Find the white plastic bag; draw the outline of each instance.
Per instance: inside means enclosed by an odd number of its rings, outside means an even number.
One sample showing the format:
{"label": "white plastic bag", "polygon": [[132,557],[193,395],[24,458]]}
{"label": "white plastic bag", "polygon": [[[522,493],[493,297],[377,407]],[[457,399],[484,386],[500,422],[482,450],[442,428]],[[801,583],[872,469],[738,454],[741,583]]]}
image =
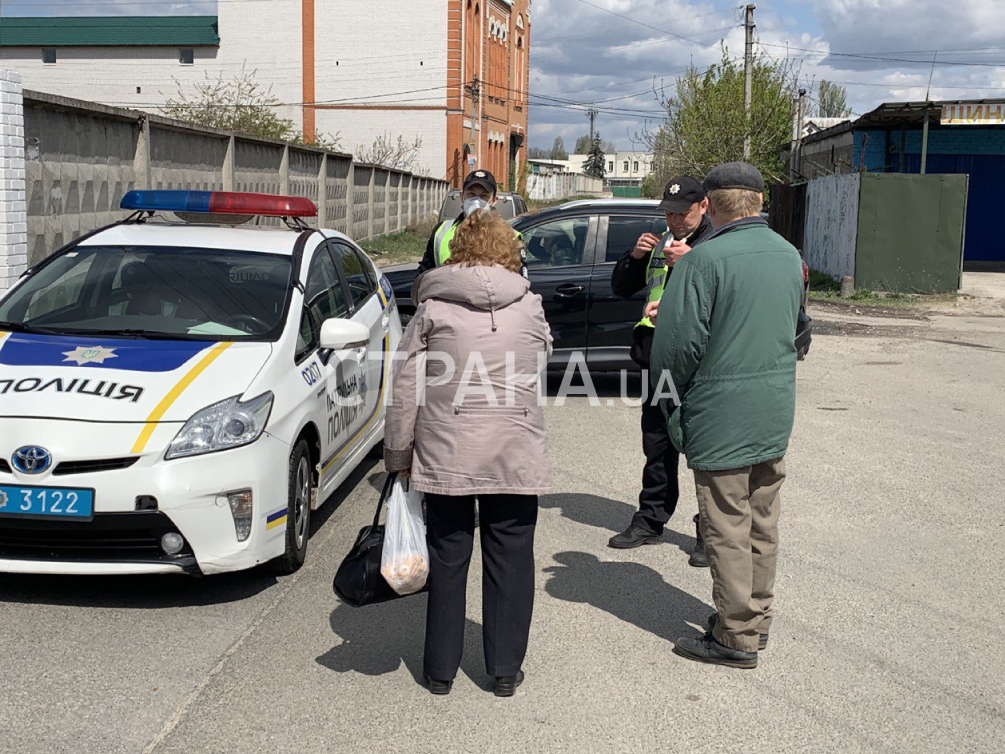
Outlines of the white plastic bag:
{"label": "white plastic bag", "polygon": [[425,527],[422,514],[422,493],[408,490],[402,480],[396,479],[387,506],[383,548],[381,560],[381,572],[390,587],[399,595],[413,594],[424,587],[429,573],[429,562]]}

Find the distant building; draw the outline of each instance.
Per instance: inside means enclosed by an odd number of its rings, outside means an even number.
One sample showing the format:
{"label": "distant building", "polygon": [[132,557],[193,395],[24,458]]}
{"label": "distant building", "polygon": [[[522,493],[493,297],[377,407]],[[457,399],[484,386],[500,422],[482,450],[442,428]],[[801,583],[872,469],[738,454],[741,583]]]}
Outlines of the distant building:
{"label": "distant building", "polygon": [[[283,104],[276,111],[310,139],[317,134],[338,134],[344,151],[353,152],[385,133],[423,142],[415,172],[448,179],[456,186],[474,165],[491,170],[506,188],[512,187],[526,151],[531,0],[383,0],[379,3],[323,3],[316,0],[269,0],[261,2],[219,2],[219,16],[3,18],[0,39],[0,63],[23,74],[24,88],[96,102],[152,110],[177,95],[179,85],[190,95],[197,84],[210,80],[232,80],[244,70],[255,72],[255,80]],[[479,83],[475,97],[471,90],[475,77]]]}
{"label": "distant building", "polygon": [[[867,172],[920,173],[923,161],[928,174],[967,174],[969,178],[964,253],[964,262],[971,268],[1005,266],[1005,250],[998,225],[1005,167],[1005,100],[970,100],[966,101],[886,103],[857,118],[809,135],[802,139],[795,168],[794,183],[836,173]],[[924,125],[928,121],[927,145]]]}
{"label": "distant building", "polygon": [[[621,151],[612,153],[605,153],[605,188],[612,190],[628,188],[640,188],[643,181],[652,173],[653,155],[639,152]],[[532,166],[537,165],[539,169],[547,167],[550,169],[559,168],[567,172],[583,174],[585,163],[590,155],[584,154],[572,154],[565,160],[536,159],[531,161]],[[619,191],[614,191],[615,195],[619,195]]]}

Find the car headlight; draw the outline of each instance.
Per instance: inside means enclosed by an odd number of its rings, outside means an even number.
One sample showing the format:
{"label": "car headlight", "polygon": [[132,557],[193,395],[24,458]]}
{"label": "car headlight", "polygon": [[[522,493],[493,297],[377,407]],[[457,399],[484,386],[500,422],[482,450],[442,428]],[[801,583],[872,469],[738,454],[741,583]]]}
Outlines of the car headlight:
{"label": "car headlight", "polygon": [[242,404],[236,396],[204,408],[191,417],[168,447],[166,460],[197,455],[247,445],[258,439],[264,430],[273,402],[273,393],[267,392]]}

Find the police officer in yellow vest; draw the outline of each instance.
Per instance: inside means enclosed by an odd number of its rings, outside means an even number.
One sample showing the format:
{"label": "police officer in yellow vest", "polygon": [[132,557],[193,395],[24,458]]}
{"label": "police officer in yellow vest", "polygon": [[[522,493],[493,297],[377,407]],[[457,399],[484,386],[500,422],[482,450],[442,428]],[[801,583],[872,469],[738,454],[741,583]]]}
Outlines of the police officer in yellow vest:
{"label": "police officer in yellow vest", "polygon": [[[489,171],[477,170],[470,173],[465,179],[462,186],[462,202],[463,212],[456,219],[443,222],[433,232],[428,241],[425,253],[419,264],[419,273],[441,266],[450,258],[450,244],[460,224],[474,212],[480,209],[489,209],[495,206],[497,199],[497,181]],[[525,266],[522,273],[527,277]]]}
{"label": "police officer in yellow vest", "polygon": [[[657,307],[675,262],[713,230],[707,212],[708,203],[701,182],[690,176],[678,176],[667,182],[660,208],[665,212],[668,230],[661,238],[649,232],[642,235],[634,248],[625,252],[616,265],[612,275],[612,289],[615,295],[629,298],[645,288],[647,292],[646,309]],[[651,397],[642,403],[643,450],[645,457],[642,490],[639,496],[639,509],[628,528],[610,539],[609,547],[624,549],[657,543],[676,507],[679,495],[678,474],[679,455],[670,441],[666,421],[658,404],[652,402]],[[634,329],[631,357],[643,370],[648,370],[655,325],[641,312],[643,317]],[[689,564],[698,567],[708,567],[699,531],[696,546],[690,555]],[[648,385],[648,378],[644,376],[643,384]]]}

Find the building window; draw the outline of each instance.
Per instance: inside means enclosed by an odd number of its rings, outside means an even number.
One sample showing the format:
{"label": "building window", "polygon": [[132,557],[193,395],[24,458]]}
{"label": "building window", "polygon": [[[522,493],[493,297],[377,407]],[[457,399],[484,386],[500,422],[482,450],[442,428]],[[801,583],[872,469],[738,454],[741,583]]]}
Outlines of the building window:
{"label": "building window", "polygon": [[56,50],[52,48],[42,49],[42,60],[43,64],[50,65],[54,65],[57,61],[57,57]]}
{"label": "building window", "polygon": [[639,163],[640,162],[636,161],[633,164],[633,172],[638,172],[639,170]]}
{"label": "building window", "polygon": [[612,161],[608,161],[607,173],[608,172],[613,172],[614,170],[614,162]]}
{"label": "building window", "polygon": [[628,161],[624,161],[623,166],[623,172],[628,173],[629,167],[629,163]]}
{"label": "building window", "polygon": [[194,50],[190,48],[179,49],[179,61],[181,65],[194,65]]}

